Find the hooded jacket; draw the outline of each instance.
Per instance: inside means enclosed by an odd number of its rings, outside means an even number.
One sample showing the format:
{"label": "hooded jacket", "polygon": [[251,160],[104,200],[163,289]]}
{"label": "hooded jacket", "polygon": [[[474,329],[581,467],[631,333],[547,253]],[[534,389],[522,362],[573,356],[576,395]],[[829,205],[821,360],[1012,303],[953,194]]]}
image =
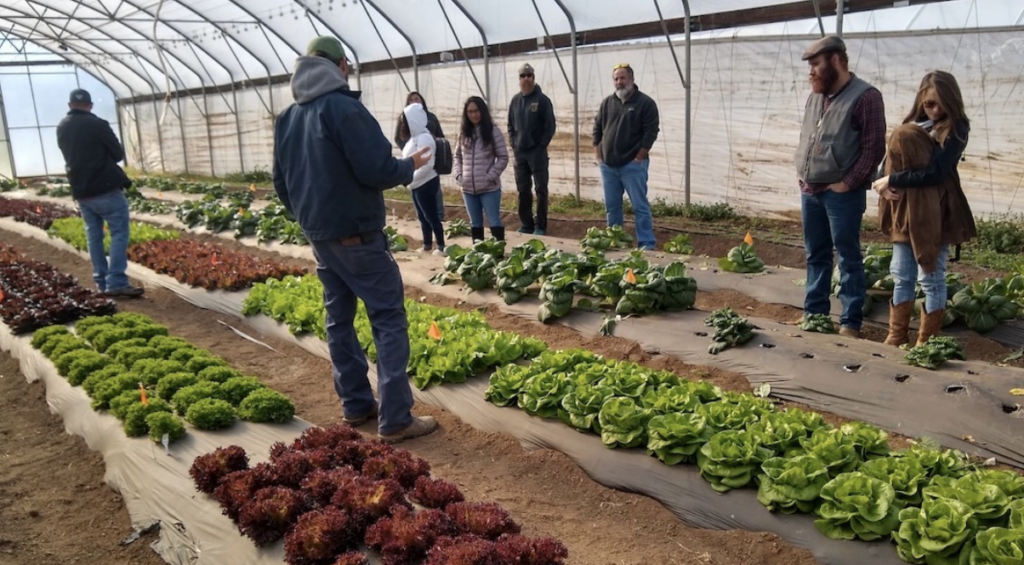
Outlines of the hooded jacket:
{"label": "hooded jacket", "polygon": [[409,126],[411,136],[403,148],[403,157],[409,157],[421,147],[431,147],[429,162],[414,172],[413,179],[409,185],[409,189],[415,189],[438,176],[434,168],[434,154],[436,150],[436,143],[434,137],[428,130],[428,117],[421,104],[415,103],[407,106],[404,110],[404,115]]}
{"label": "hooded jacket", "polygon": [[395,186],[409,184],[414,176],[412,159],[395,159],[391,153],[391,147],[377,122],[358,99],[360,93],[349,90],[347,81],[337,66],[324,58],[304,56],[296,60],[291,85],[294,103],[277,117],[274,138],[274,186],[285,207],[294,214],[307,238],[312,241],[330,240],[383,230],[386,212],[382,191]]}
{"label": "hooded jacket", "polygon": [[117,163],[125,158],[123,149],[108,122],[87,111],[72,109],[58,125],[56,131],[58,145],[64,157],[67,177],[72,189],[72,195],[76,200],[93,197],[131,186],[131,182],[125,172]]}

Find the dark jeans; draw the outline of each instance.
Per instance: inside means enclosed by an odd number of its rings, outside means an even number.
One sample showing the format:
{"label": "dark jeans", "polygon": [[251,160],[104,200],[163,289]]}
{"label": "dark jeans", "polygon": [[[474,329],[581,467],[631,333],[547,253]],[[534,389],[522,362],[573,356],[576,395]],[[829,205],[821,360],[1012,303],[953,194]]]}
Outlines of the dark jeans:
{"label": "dark jeans", "polygon": [[[546,150],[535,150],[528,152],[515,154],[514,170],[518,193],[518,212],[521,223],[529,232],[537,228],[547,230],[549,160]],[[533,215],[533,189],[535,185],[537,196],[537,206],[536,219]]]}
{"label": "dark jeans", "polygon": [[443,224],[439,215],[437,203],[441,196],[440,177],[435,177],[412,191],[413,202],[421,225],[423,242],[426,249],[431,249],[433,240],[432,236],[436,239],[439,249],[443,249],[445,245]]}
{"label": "dark jeans", "polygon": [[833,248],[837,251],[840,274],[840,287],[839,296],[843,309],[840,319],[840,325],[858,331],[862,325],[866,286],[860,240],[862,218],[866,208],[866,190],[855,189],[845,193],[837,193],[829,191],[814,195],[802,194],[802,215],[807,267],[807,280],[804,310],[806,314],[828,314],[830,310],[830,295],[833,265]]}
{"label": "dark jeans", "polygon": [[[78,206],[84,222],[88,249],[93,269],[93,278],[100,291],[113,291],[127,288],[130,283],[126,274],[127,264],[126,252],[129,242],[130,231],[129,208],[127,200],[122,190],[114,190],[95,196],[78,200]],[[104,243],[104,222],[108,227],[111,240],[108,258]]]}
{"label": "dark jeans", "polygon": [[399,269],[388,248],[387,239],[382,232],[370,234],[362,244],[343,245],[338,240],[310,242],[318,262],[317,273],[324,287],[327,341],[332,360],[335,389],[342,402],[345,417],[354,417],[367,413],[374,405],[374,397],[368,378],[368,362],[360,345],[354,325],[357,308],[357,298],[364,302],[371,326],[377,353],[378,392],[380,399],[379,432],[385,434],[395,433],[411,425],[413,399],[407,372],[410,350],[403,284]]}

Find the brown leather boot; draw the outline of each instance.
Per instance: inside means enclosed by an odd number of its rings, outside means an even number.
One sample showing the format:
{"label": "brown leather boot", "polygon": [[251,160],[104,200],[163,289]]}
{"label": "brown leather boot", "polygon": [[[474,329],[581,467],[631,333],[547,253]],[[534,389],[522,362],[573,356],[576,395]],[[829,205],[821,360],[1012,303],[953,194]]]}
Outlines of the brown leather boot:
{"label": "brown leather boot", "polygon": [[921,321],[916,345],[924,345],[930,337],[939,335],[942,325],[945,309],[939,309],[933,312],[927,312],[922,305]]}
{"label": "brown leather boot", "polygon": [[889,332],[887,337],[884,342],[886,345],[899,346],[910,342],[908,334],[910,320],[914,302],[910,300],[897,305],[890,303]]}

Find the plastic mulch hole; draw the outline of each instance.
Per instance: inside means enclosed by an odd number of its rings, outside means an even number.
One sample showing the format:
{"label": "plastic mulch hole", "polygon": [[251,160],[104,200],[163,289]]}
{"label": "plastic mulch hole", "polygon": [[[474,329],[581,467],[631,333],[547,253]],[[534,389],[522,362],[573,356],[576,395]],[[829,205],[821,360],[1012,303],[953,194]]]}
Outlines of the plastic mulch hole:
{"label": "plastic mulch hole", "polygon": [[843,366],[843,369],[848,372],[853,373],[859,372],[860,368],[861,370],[862,365],[858,364],[848,364]]}
{"label": "plastic mulch hole", "polygon": [[806,359],[814,359],[814,354],[808,353],[801,353],[799,358]]}
{"label": "plastic mulch hole", "polygon": [[908,374],[897,374],[899,375],[895,375],[894,380],[899,383],[904,383],[910,379],[910,375]]}
{"label": "plastic mulch hole", "polygon": [[694,335],[698,337],[707,337],[709,333],[705,332],[695,332]]}
{"label": "plastic mulch hole", "polygon": [[948,385],[945,389],[946,393],[954,394],[963,392],[967,389],[965,386],[958,384],[954,384],[952,385]]}
{"label": "plastic mulch hole", "polygon": [[760,344],[760,347],[768,349],[774,348],[777,346],[774,344],[767,343],[764,343]]}
{"label": "plastic mulch hole", "polygon": [[1024,409],[1020,404],[1016,404],[1002,403],[1002,409],[1005,414],[1013,415],[1019,417],[1024,417]]}
{"label": "plastic mulch hole", "polygon": [[843,343],[837,343],[835,344],[837,347],[846,348],[849,346]]}
{"label": "plastic mulch hole", "polygon": [[885,356],[883,354],[879,353],[872,353],[872,356],[878,358],[885,358]]}
{"label": "plastic mulch hole", "polygon": [[967,370],[967,374],[969,375],[976,376],[979,374],[975,371],[971,370]]}

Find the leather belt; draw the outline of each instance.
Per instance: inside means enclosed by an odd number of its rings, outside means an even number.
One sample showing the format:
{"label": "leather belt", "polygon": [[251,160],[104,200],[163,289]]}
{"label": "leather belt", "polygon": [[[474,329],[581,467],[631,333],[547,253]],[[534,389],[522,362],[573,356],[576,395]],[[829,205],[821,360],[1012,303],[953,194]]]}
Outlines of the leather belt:
{"label": "leather belt", "polygon": [[342,238],[339,241],[342,246],[349,246],[360,245],[371,242],[376,232],[364,232],[353,236]]}

